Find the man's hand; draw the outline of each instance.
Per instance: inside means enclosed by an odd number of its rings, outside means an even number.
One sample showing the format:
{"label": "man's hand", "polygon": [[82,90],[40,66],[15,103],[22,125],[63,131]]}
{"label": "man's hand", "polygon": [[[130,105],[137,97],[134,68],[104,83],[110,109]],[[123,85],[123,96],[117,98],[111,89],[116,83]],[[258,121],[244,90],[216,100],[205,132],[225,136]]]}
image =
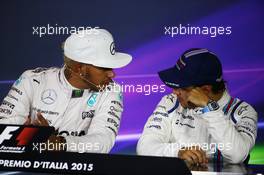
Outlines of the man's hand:
{"label": "man's hand", "polygon": [[[53,134],[48,138],[48,139],[46,143],[47,147],[50,145],[52,145],[53,150],[49,150],[48,148],[48,151],[65,151],[66,149],[66,142],[65,138],[61,136],[57,136]],[[29,115],[24,125],[30,125],[30,124],[37,126],[49,126],[49,124],[47,120],[42,116],[40,112],[37,113],[37,118],[31,123],[31,118]]]}
{"label": "man's hand", "polygon": [[187,162],[185,162],[187,166],[189,169],[189,170],[194,171],[208,171],[208,164],[198,165],[190,164],[190,163],[186,161]]}
{"label": "man's hand", "polygon": [[201,107],[205,107],[208,103],[210,99],[209,98],[202,90],[201,88],[197,87],[193,89],[189,92],[188,100],[187,98],[187,100],[197,106]]}
{"label": "man's hand", "polygon": [[29,116],[28,115],[27,119],[23,125],[31,125],[31,117]]}
{"label": "man's hand", "polygon": [[208,161],[208,160],[204,151],[198,146],[194,146],[192,147],[183,148],[179,151],[178,156],[178,157],[182,159],[187,161],[189,164],[198,165],[203,165],[209,162]]}
{"label": "man's hand", "polygon": [[37,113],[37,117],[32,123],[33,125],[38,126],[49,126],[49,124],[47,120],[42,116],[40,112]]}

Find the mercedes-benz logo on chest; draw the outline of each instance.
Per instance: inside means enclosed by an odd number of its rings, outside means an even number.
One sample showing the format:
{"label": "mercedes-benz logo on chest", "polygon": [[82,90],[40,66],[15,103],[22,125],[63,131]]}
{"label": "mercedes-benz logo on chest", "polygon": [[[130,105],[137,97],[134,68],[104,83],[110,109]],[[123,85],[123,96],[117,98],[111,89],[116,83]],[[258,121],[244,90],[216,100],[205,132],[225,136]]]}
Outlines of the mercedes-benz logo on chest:
{"label": "mercedes-benz logo on chest", "polygon": [[41,95],[41,101],[46,104],[49,105],[53,104],[56,100],[57,98],[57,92],[56,94],[55,90],[51,89],[46,89],[48,90],[43,91]]}

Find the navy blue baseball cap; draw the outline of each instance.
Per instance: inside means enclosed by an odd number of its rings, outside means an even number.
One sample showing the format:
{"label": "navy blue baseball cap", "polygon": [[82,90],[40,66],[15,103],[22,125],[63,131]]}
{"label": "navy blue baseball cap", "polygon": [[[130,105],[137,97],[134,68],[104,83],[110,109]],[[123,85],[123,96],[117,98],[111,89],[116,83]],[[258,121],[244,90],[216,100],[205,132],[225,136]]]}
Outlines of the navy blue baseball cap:
{"label": "navy blue baseball cap", "polygon": [[222,67],[221,63],[216,55],[208,50],[203,48],[199,49],[191,49],[184,52],[178,60],[175,66],[165,70],[158,72],[160,79],[168,86],[172,88],[181,88],[198,85],[213,84],[222,81]]}

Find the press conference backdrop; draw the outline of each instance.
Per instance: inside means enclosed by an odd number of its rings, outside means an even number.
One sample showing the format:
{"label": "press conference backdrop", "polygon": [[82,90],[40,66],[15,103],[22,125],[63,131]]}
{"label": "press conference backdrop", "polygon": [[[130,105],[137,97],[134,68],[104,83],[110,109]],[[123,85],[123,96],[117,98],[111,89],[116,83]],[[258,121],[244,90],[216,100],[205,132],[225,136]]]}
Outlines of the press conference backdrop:
{"label": "press conference backdrop", "polygon": [[[162,84],[157,75],[158,71],[174,65],[181,53],[190,48],[199,48],[204,47],[216,53],[222,61],[224,72],[224,78],[227,82],[228,87],[232,96],[237,97],[253,105],[259,114],[257,143],[251,153],[250,164],[264,164],[264,122],[263,118],[264,110],[264,97],[263,93],[264,85],[264,61],[263,57],[264,25],[263,21],[264,13],[264,1],[243,1],[236,0],[212,1],[208,0],[198,1],[193,0],[177,1],[157,1],[153,0],[141,1],[130,1],[76,0],[72,1],[52,0],[38,1],[2,0],[0,8],[0,17],[1,21],[0,36],[1,65],[0,74],[0,101],[4,98],[12,84],[24,70],[39,67],[61,66],[63,62],[63,53],[61,49],[61,44],[70,34],[56,31],[60,27],[66,27],[73,30],[79,27],[106,28],[114,35],[117,51],[122,51],[132,54],[134,59],[131,64],[124,68],[116,70],[117,77],[114,79],[121,84],[133,85],[142,88],[143,92],[124,92],[124,110],[117,142],[111,152],[113,154],[136,154],[136,144],[145,123],[162,96],[171,92],[167,87],[164,92]],[[149,88],[154,85],[158,85],[158,90],[150,92]],[[190,30],[191,27],[196,27],[197,31]]]}

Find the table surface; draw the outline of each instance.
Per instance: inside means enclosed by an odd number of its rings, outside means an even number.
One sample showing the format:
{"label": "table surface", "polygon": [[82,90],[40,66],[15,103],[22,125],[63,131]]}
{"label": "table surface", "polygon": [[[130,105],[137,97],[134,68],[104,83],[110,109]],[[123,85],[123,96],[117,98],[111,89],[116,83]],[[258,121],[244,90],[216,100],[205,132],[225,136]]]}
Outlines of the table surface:
{"label": "table surface", "polygon": [[[191,172],[194,175],[239,175],[254,174],[259,175],[264,174],[264,165],[250,165],[246,166],[242,165],[235,165],[227,164],[223,165],[220,169],[214,165],[212,164],[208,164],[207,168],[203,167],[194,167]],[[0,175],[47,175],[52,173],[39,173],[29,172],[23,171],[25,172],[19,171],[0,171]]]}
{"label": "table surface", "polygon": [[253,174],[257,174],[259,175],[264,173],[264,165],[250,165],[246,166],[244,165],[226,164],[220,165],[208,164],[208,166],[206,167],[197,167],[191,168],[191,170],[192,174],[197,175],[219,175],[240,175]]}

